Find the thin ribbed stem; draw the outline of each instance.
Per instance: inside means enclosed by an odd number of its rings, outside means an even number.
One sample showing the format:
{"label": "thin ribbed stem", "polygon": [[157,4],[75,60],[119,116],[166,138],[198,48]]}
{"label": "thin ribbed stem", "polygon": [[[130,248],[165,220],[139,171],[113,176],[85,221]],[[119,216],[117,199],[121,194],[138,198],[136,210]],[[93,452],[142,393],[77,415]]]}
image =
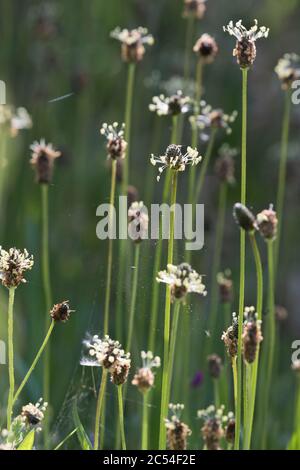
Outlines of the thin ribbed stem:
{"label": "thin ribbed stem", "polygon": [[126,349],[126,351],[131,351],[133,332],[134,322],[136,307],[137,290],[139,271],[140,244],[141,243],[136,243],[135,247],[134,268],[132,286],[131,298],[129,318],[128,335]]}
{"label": "thin ribbed stem", "polygon": [[8,363],[9,385],[9,389],[7,409],[7,429],[10,430],[11,425],[13,402],[14,390],[15,386],[14,369],[14,349],[13,336],[14,328],[13,313],[15,293],[15,288],[10,288],[9,291],[8,316]]}
{"label": "thin ribbed stem", "polygon": [[148,448],[148,431],[149,423],[148,404],[148,392],[144,392],[143,395],[143,408],[142,427],[142,450],[147,450]]}
{"label": "thin ribbed stem", "polygon": [[133,94],[135,78],[135,73],[136,67],[135,63],[129,63],[128,67],[127,88],[126,95],[125,122],[125,133],[124,137],[127,144],[126,158],[124,161],[124,172],[122,186],[122,192],[124,196],[127,192],[128,185],[129,179],[130,157],[131,143],[131,130],[132,118],[133,98]]}
{"label": "thin ribbed stem", "polygon": [[[238,347],[237,370],[238,374],[237,387],[237,397],[236,420],[235,449],[238,450],[240,444],[241,422],[242,390],[242,335],[243,321],[245,286],[245,230],[240,230],[240,271],[239,306],[239,318]],[[247,152],[247,87],[248,69],[242,69],[242,76],[243,80],[242,89],[242,141],[241,164],[241,203],[245,205],[246,203],[246,174]]]}
{"label": "thin ribbed stem", "polygon": [[169,404],[170,399],[171,387],[174,368],[175,355],[176,347],[176,342],[178,330],[179,317],[180,307],[180,302],[176,301],[174,308],[174,312],[173,316],[171,333],[169,358],[169,369],[168,373],[169,379],[169,385],[168,396],[167,400]]}
{"label": "thin ribbed stem", "polygon": [[[104,321],[104,326],[103,330],[105,335],[107,335],[109,331],[109,316],[111,293],[112,267],[113,257],[113,239],[110,235],[108,242],[108,254],[107,265],[106,288],[105,298]],[[114,222],[114,205],[115,199],[116,181],[116,177],[117,161],[112,159],[111,189],[110,192],[110,203],[109,212],[108,217],[109,229],[110,231],[112,227]]]}
{"label": "thin ribbed stem", "polygon": [[232,367],[233,377],[234,395],[234,399],[235,409],[237,409],[237,358],[235,357],[233,358],[232,359]]}
{"label": "thin ribbed stem", "polygon": [[285,107],[283,117],[280,159],[278,181],[277,196],[276,209],[278,221],[277,231],[277,235],[275,243],[275,250],[274,248],[275,255],[274,259],[275,279],[276,277],[278,262],[280,245],[281,239],[282,225],[284,202],[285,197],[286,175],[287,161],[288,157],[289,137],[290,122],[291,112],[291,92],[287,91],[285,94]]}
{"label": "thin ribbed stem", "polygon": [[117,386],[118,394],[118,402],[119,416],[119,420],[121,437],[122,449],[123,451],[126,450],[126,440],[125,435],[124,416],[123,401],[122,390],[122,386]]}
{"label": "thin ribbed stem", "polygon": [[[251,440],[256,399],[257,380],[260,351],[259,344],[257,348],[256,358],[254,363],[251,367],[251,381],[250,398],[248,426],[245,434],[244,449],[249,451],[251,444]],[[258,320],[261,321],[262,317],[263,295],[263,272],[261,259],[254,232],[251,232],[249,235],[253,252],[255,262],[257,282],[257,296],[256,309],[258,316]]]}
{"label": "thin ribbed stem", "polygon": [[98,450],[99,448],[99,444],[100,424],[103,406],[103,401],[104,399],[107,380],[107,376],[108,372],[107,369],[103,368],[102,371],[101,383],[99,391],[97,400],[96,413],[95,421],[94,438],[94,450]]}
{"label": "thin ribbed stem", "polygon": [[52,321],[49,328],[45,338],[33,362],[27,373],[14,396],[13,400],[13,404],[16,402],[27,382],[35,368],[43,352],[46,347],[51,335],[55,325],[55,323],[53,319]]}
{"label": "thin ribbed stem", "polygon": [[[168,285],[166,289],[165,310],[164,333],[164,354],[163,369],[162,382],[161,405],[160,422],[159,445],[159,450],[165,450],[166,446],[166,438],[165,423],[164,421],[167,416],[168,408],[168,392],[169,378],[168,374],[169,370],[169,356],[170,334],[170,322],[171,300],[171,295],[170,288]],[[170,216],[170,235],[168,245],[168,264],[173,264],[174,235],[175,223],[175,209],[177,190],[177,172],[173,170],[172,174],[171,197],[171,207],[173,206]]]}
{"label": "thin ribbed stem", "polygon": [[185,85],[186,85],[190,77],[190,66],[192,51],[193,42],[194,30],[194,26],[195,20],[193,16],[190,16],[187,20],[186,38],[185,45],[184,67],[184,81]]}

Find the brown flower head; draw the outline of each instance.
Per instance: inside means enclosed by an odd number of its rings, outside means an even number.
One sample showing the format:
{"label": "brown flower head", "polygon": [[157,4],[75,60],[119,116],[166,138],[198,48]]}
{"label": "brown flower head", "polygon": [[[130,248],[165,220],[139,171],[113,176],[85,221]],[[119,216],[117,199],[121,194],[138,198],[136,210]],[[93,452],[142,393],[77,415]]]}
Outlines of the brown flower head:
{"label": "brown flower head", "polygon": [[238,347],[238,319],[235,313],[233,313],[232,318],[232,323],[225,332],[223,332],[221,340],[222,339],[223,340],[229,357],[233,359],[237,357]]}
{"label": "brown flower head", "polygon": [[36,179],[39,184],[50,184],[52,180],[54,164],[55,159],[61,156],[61,152],[54,149],[52,144],[46,144],[45,140],[41,138],[40,142],[36,141],[31,145],[32,155],[30,162],[35,170],[36,174]]}
{"label": "brown flower head", "polygon": [[154,96],[152,99],[152,103],[149,106],[149,110],[156,113],[159,116],[164,116],[168,115],[173,116],[177,116],[180,114],[184,114],[188,112],[190,108],[190,99],[187,95],[186,97],[180,89],[176,93],[168,97],[162,94],[158,96]]}
{"label": "brown flower head", "polygon": [[119,124],[116,122],[111,125],[106,124],[105,122],[100,130],[101,135],[105,136],[107,143],[107,158],[114,160],[120,159],[124,159],[126,155],[127,143],[124,139],[124,133],[125,123],[119,129]]}
{"label": "brown flower head", "polygon": [[254,307],[246,307],[244,314],[245,320],[243,326],[243,332],[242,336],[243,346],[243,354],[245,362],[250,364],[254,362],[256,358],[257,350],[260,343],[263,339],[261,332],[261,321],[257,320],[257,314]]}
{"label": "brown flower head", "polygon": [[132,383],[135,387],[136,386],[141,393],[145,393],[149,391],[154,385],[155,375],[152,369],[159,368],[161,364],[159,356],[154,357],[153,353],[150,351],[146,352],[142,350],[141,355],[143,365],[134,376]]}
{"label": "brown flower head", "polygon": [[214,405],[210,405],[207,409],[199,410],[197,414],[199,419],[201,419],[205,422],[201,430],[202,436],[206,446],[207,450],[221,450],[221,440],[224,435],[223,423],[224,405],[217,410]]}
{"label": "brown flower head", "polygon": [[210,105],[205,102],[206,101],[201,100],[200,105],[200,109],[197,103],[195,103],[195,109],[200,110],[198,114],[190,117],[190,122],[193,128],[195,126],[200,130],[200,137],[203,141],[207,141],[213,131],[224,130],[228,136],[232,133],[232,125],[235,121],[237,116],[237,111],[233,111],[230,115],[225,113],[222,109],[215,109]]}
{"label": "brown flower head", "polygon": [[130,363],[130,353],[125,353],[124,350],[119,342],[111,339],[107,334],[104,339],[100,339],[97,335],[92,336],[94,337],[89,337],[82,342],[87,350],[87,354],[80,361],[81,365],[85,366],[98,367],[102,367],[108,370],[112,373],[114,372],[114,369],[121,365]]}
{"label": "brown flower head", "polygon": [[75,310],[71,310],[69,304],[69,300],[68,302],[67,300],[60,303],[54,305],[50,313],[51,318],[56,322],[62,322],[64,323],[68,321],[70,317],[71,313],[75,313]]}
{"label": "brown flower head", "polygon": [[216,354],[212,354],[207,357],[208,369],[210,376],[214,379],[219,379],[220,376],[222,372],[223,366],[223,365],[221,357]]}
{"label": "brown flower head", "polygon": [[180,419],[181,413],[184,409],[184,405],[180,404],[170,404],[169,409],[171,410],[172,414],[171,418],[165,420],[165,423],[167,431],[167,439],[168,449],[178,451],[182,450],[186,450],[187,446],[187,439],[192,433],[189,427],[184,423]]}
{"label": "brown flower head", "polygon": [[204,64],[208,64],[212,63],[215,59],[218,53],[219,49],[217,44],[214,38],[208,34],[205,33],[197,40],[193,48],[193,50],[197,55],[200,61]]}
{"label": "brown flower head", "polygon": [[233,212],[233,216],[236,222],[240,227],[242,229],[246,231],[247,232],[252,232],[256,230],[257,229],[257,225],[256,220],[252,212],[244,205],[240,203],[236,203],[234,206]]}
{"label": "brown flower head", "polygon": [[127,381],[131,365],[131,360],[128,358],[119,358],[114,367],[112,368],[111,373],[111,382],[116,385],[119,386],[123,385],[126,381]]}
{"label": "brown flower head", "polygon": [[185,171],[187,165],[197,165],[202,159],[197,150],[187,146],[186,152],[183,151],[183,146],[179,145],[172,144],[167,147],[165,155],[159,156],[151,155],[150,161],[153,166],[159,165],[158,172],[159,170],[159,174],[157,177],[157,181],[159,181],[162,173],[165,169],[169,168],[174,171],[181,172]]}
{"label": "brown flower head", "polygon": [[231,278],[231,274],[230,270],[227,270],[223,273],[218,273],[217,277],[217,281],[219,288],[219,293],[220,301],[223,303],[229,303],[232,301],[233,293],[233,282]]}
{"label": "brown flower head", "polygon": [[225,431],[225,438],[228,443],[232,445],[234,444],[235,438],[235,434],[236,422],[233,413],[228,413],[228,421],[226,422]]}
{"label": "brown flower head", "polygon": [[275,239],[277,234],[277,231],[278,221],[276,212],[273,210],[273,206],[271,204],[269,208],[269,209],[264,210],[257,215],[256,220],[257,226],[259,231],[262,236],[266,241],[270,240],[271,241]]}
{"label": "brown flower head", "polygon": [[48,404],[41,399],[34,405],[31,402],[27,405],[22,407],[22,410],[21,415],[25,422],[28,426],[39,426],[44,418],[44,414],[47,408]]}
{"label": "brown flower head", "polygon": [[169,264],[167,270],[158,272],[157,282],[161,282],[169,285],[171,289],[171,293],[172,301],[177,300],[184,301],[188,293],[197,293],[206,297],[207,293],[205,286],[202,281],[202,276],[197,273],[188,263],[182,263],[177,266]]}
{"label": "brown flower head", "polygon": [[0,280],[5,287],[10,288],[14,288],[18,287],[22,283],[26,283],[26,280],[24,278],[24,274],[27,270],[31,270],[34,263],[32,254],[31,257],[25,248],[23,252],[15,248],[11,248],[7,251],[3,250],[0,245]]}
{"label": "brown flower head", "polygon": [[140,62],[143,58],[146,51],[145,48],[145,44],[150,46],[154,44],[154,40],[152,35],[148,34],[148,29],[141,27],[131,30],[125,29],[121,30],[118,26],[114,31],[111,32],[111,37],[121,42],[121,52],[122,58],[124,62],[135,63]]}
{"label": "brown flower head", "polygon": [[205,13],[206,9],[206,1],[208,0],[184,0],[184,6],[183,17],[188,18],[193,17],[197,19],[202,19]]}
{"label": "brown flower head", "polygon": [[275,69],[276,74],[281,82],[283,90],[289,90],[292,86],[294,81],[299,80],[300,76],[300,58],[298,54],[292,53],[287,53],[280,59]]}
{"label": "brown flower head", "polygon": [[228,144],[224,144],[219,151],[219,156],[216,161],[215,166],[215,172],[221,183],[234,184],[235,180],[235,165],[234,158],[237,154],[237,149],[231,148]]}
{"label": "brown flower head", "polygon": [[232,54],[237,58],[237,62],[241,68],[250,68],[253,64],[255,60],[256,56],[256,41],[261,38],[267,38],[269,34],[269,29],[263,26],[263,27],[258,28],[258,21],[255,19],[254,26],[247,30],[243,25],[241,20],[234,25],[231,20],[227,27],[223,27],[224,32],[228,32],[231,36],[233,36],[237,39],[236,46]]}

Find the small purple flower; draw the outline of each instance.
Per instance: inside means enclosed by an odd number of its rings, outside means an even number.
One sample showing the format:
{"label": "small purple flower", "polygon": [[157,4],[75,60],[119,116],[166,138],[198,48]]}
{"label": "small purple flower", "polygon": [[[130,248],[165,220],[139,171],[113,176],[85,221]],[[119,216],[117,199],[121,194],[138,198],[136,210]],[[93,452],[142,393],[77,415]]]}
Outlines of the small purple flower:
{"label": "small purple flower", "polygon": [[194,376],[191,382],[191,386],[194,388],[200,387],[203,383],[204,379],[204,375],[202,371],[197,371]]}

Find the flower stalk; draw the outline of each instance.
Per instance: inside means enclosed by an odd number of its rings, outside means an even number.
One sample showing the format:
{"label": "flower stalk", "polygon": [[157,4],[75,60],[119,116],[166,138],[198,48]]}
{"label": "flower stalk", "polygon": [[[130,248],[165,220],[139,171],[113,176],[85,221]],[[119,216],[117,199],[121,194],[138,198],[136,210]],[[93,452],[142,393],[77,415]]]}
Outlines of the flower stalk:
{"label": "flower stalk", "polygon": [[10,287],[9,290],[8,316],[8,364],[9,384],[9,388],[7,410],[7,429],[10,430],[11,426],[12,413],[13,405],[13,399],[15,386],[14,365],[14,350],[13,335],[14,331],[13,322],[14,324],[13,318],[13,314],[15,294],[15,287]]}

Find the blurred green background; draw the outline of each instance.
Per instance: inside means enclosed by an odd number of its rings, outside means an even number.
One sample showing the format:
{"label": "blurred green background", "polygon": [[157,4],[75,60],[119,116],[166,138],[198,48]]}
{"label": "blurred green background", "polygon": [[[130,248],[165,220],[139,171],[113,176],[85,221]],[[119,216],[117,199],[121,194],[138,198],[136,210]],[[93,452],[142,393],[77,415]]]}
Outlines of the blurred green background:
{"label": "blurred green background", "polygon": [[[160,202],[162,185],[155,182],[156,173],[149,163],[150,152],[162,152],[168,143],[170,124],[168,118],[157,120],[148,109],[152,96],[164,90],[162,83],[183,73],[186,20],[182,18],[183,0],[64,0],[56,1],[0,0],[0,78],[7,84],[7,103],[26,107],[32,116],[33,128],[29,131],[22,131],[17,138],[9,140],[6,152],[7,165],[3,168],[0,207],[0,244],[6,249],[12,246],[25,247],[35,256],[35,267],[28,275],[29,283],[17,290],[15,314],[15,334],[17,381],[23,376],[43,338],[44,303],[40,263],[40,191],[29,163],[30,155],[29,147],[33,140],[44,137],[64,153],[57,162],[53,183],[50,189],[50,235],[51,277],[55,302],[68,298],[76,313],[68,324],[58,326],[52,338],[51,403],[53,410],[54,432],[62,435],[73,427],[67,411],[68,400],[79,388],[81,342],[86,331],[100,332],[104,301],[107,245],[96,238],[96,207],[109,198],[110,173],[106,161],[105,144],[99,133],[102,122],[123,121],[127,67],[121,62],[119,44],[109,37],[115,26],[127,27],[146,26],[155,38],[155,45],[148,49],[144,60],[137,68],[134,102],[130,183],[138,188],[141,200],[147,202],[153,188],[153,200]],[[215,107],[221,107],[228,112],[241,109],[241,74],[232,56],[233,40],[224,34],[222,28],[229,20],[242,18],[250,25],[254,18],[271,29],[270,38],[258,43],[258,56],[249,81],[248,202],[256,213],[275,201],[283,103],[283,94],[274,71],[278,59],[286,52],[299,52],[300,0],[217,0],[208,0],[206,17],[197,23],[196,37],[205,32],[215,36],[221,50],[215,63],[205,69],[204,99]],[[277,410],[272,423],[272,444],[284,448],[292,430],[294,390],[294,378],[290,371],[292,340],[300,339],[299,294],[299,178],[300,174],[299,143],[300,107],[293,105],[293,110],[283,237],[276,302],[287,307],[289,316],[285,324],[279,326],[279,373],[272,393],[273,407]],[[155,244],[145,241],[138,295],[136,348],[146,348],[152,266]],[[211,167],[206,180],[204,195],[206,219],[206,245],[198,269],[209,277],[212,241],[214,232],[218,184]],[[239,198],[239,183],[230,192],[222,264],[222,268],[231,268],[235,280],[238,275],[238,232],[231,215],[231,207]],[[40,365],[23,393],[22,402],[33,401],[42,396]],[[248,248],[246,304],[253,304],[255,297],[255,276],[252,255]],[[134,391],[131,399],[133,412],[130,418],[132,447],[138,432],[140,396]],[[0,288],[0,338],[5,340],[7,292]],[[1,407],[5,404],[7,386],[5,366],[0,366]],[[234,132],[227,141],[234,146],[240,147],[240,119],[234,125]],[[187,174],[180,178],[179,201],[184,202],[187,195]],[[204,332],[198,329],[196,320],[193,324],[192,341],[207,341]],[[195,354],[189,373],[190,381],[194,372],[204,368]],[[113,312],[118,261],[115,252],[113,271]],[[194,408],[203,399],[200,387],[192,395]],[[187,125],[181,143],[189,145],[190,134]],[[82,404],[82,410],[88,409],[93,416],[93,401]],[[267,254],[264,243],[259,241],[264,262]],[[56,101],[50,101],[70,93],[69,97]],[[162,343],[161,323],[157,334]],[[124,304],[124,319],[128,312],[128,305]],[[239,164],[237,160],[237,181],[239,181]],[[129,258],[128,275],[132,272]],[[109,432],[113,439],[113,423]]]}

